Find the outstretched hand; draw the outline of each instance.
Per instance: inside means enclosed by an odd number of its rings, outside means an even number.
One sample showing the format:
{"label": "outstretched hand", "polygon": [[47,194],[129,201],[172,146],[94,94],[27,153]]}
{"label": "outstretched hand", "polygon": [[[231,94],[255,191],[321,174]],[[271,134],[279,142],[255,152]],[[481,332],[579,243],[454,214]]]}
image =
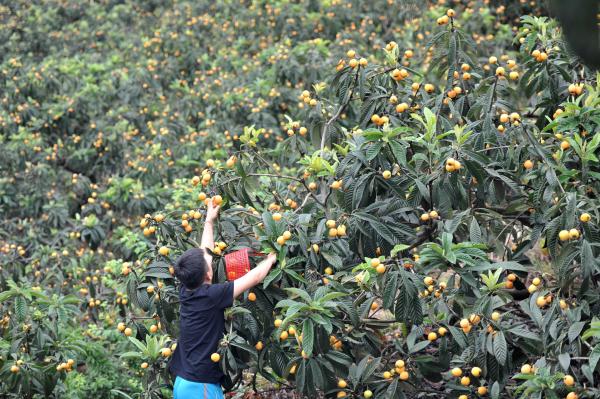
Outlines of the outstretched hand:
{"label": "outstretched hand", "polygon": [[271,253],[266,257],[265,262],[270,264],[270,266],[274,265],[275,264],[277,260],[277,256],[276,253]]}
{"label": "outstretched hand", "polygon": [[208,201],[206,217],[206,221],[209,222],[213,222],[217,219],[220,208],[220,206],[218,205],[213,204],[213,201]]}

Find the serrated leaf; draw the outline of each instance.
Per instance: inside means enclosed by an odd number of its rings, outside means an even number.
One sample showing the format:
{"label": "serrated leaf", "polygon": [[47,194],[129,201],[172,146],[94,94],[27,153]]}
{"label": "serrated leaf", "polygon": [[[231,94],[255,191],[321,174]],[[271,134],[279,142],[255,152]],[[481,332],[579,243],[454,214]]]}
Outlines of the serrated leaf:
{"label": "serrated leaf", "polygon": [[507,343],[505,339],[503,331],[498,331],[496,335],[494,336],[493,341],[493,347],[494,355],[498,362],[502,365],[506,364],[508,352]]}

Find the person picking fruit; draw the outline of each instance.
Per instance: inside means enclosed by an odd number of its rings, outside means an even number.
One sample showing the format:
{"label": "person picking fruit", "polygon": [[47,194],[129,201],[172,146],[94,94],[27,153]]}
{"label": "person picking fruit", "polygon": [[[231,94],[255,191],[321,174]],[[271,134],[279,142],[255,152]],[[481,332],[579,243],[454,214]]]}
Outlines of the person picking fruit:
{"label": "person picking fruit", "polygon": [[257,285],[265,278],[276,261],[276,254],[271,254],[247,274],[232,282],[213,284],[212,255],[205,249],[214,247],[213,227],[219,211],[219,206],[209,201],[200,248],[187,249],[175,263],[175,275],[181,284],[180,291],[180,336],[169,366],[171,373],[176,377],[174,387],[174,399],[187,399],[194,398],[217,399],[223,398],[222,384],[224,375],[218,363],[220,358],[217,352],[218,344],[224,333],[224,310],[233,305],[234,299],[247,290]]}

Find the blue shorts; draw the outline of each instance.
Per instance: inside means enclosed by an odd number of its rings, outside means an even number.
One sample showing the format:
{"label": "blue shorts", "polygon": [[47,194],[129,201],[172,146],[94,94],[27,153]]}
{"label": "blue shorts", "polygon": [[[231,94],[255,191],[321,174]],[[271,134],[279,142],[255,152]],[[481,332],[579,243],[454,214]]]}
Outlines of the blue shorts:
{"label": "blue shorts", "polygon": [[174,386],[174,399],[222,399],[224,398],[222,389],[220,385],[207,383],[200,383],[189,381],[178,376],[177,375]]}

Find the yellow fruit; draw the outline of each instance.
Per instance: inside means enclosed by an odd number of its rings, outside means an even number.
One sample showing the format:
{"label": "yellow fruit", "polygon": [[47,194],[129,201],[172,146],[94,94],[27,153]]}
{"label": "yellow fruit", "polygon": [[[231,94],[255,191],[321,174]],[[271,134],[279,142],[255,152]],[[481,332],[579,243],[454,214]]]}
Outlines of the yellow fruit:
{"label": "yellow fruit", "polygon": [[222,196],[218,195],[217,195],[213,197],[213,204],[217,206],[221,205],[223,201],[223,200]]}
{"label": "yellow fruit", "polygon": [[282,235],[285,240],[287,240],[291,239],[292,235],[293,234],[289,231],[284,231],[284,233]]}
{"label": "yellow fruit", "polygon": [[356,52],[353,50],[348,50],[346,54],[348,58],[354,58],[356,56]]}
{"label": "yellow fruit", "polygon": [[391,171],[387,170],[385,170],[382,174],[383,178],[387,180],[388,179],[390,179],[392,175]]}
{"label": "yellow fruit", "polygon": [[443,337],[444,336],[446,335],[447,331],[448,330],[444,327],[439,327],[438,330],[438,334]]}
{"label": "yellow fruit", "polygon": [[541,279],[537,277],[533,279],[532,282],[533,285],[538,286],[541,284]]}
{"label": "yellow fruit", "polygon": [[274,324],[275,327],[278,328],[281,326],[282,322],[282,320],[280,319],[275,319]]}
{"label": "yellow fruit", "polygon": [[344,398],[348,395],[345,393],[347,392],[341,391],[337,393],[336,397],[339,398]]}
{"label": "yellow fruit", "polygon": [[447,16],[452,18],[453,17],[456,15],[454,10],[452,9],[448,9],[446,12],[446,14]]}
{"label": "yellow fruit", "polygon": [[467,319],[461,319],[460,323],[460,327],[463,328],[465,328],[469,326],[470,324],[469,320]]}
{"label": "yellow fruit", "polygon": [[290,369],[289,373],[293,375],[294,373],[295,375],[296,369],[296,364],[295,365],[294,363]]}
{"label": "yellow fruit", "polygon": [[200,201],[205,201],[207,197],[207,196],[204,192],[200,192],[202,193],[199,193],[197,199]]}
{"label": "yellow fruit", "polygon": [[400,359],[395,362],[395,367],[398,368],[404,368],[405,366],[405,362],[402,360]]}
{"label": "yellow fruit", "polygon": [[354,59],[351,59],[348,64],[351,68],[355,68],[357,67],[359,63],[358,60]]}
{"label": "yellow fruit", "polygon": [[124,323],[120,322],[121,323],[118,323],[117,327],[118,331],[122,332],[126,329],[126,325]]}
{"label": "yellow fruit", "polygon": [[424,278],[424,283],[429,286],[434,284],[434,279],[432,277],[428,276]]}
{"label": "yellow fruit", "polygon": [[380,265],[380,260],[378,258],[374,258],[372,259],[371,259],[370,263],[371,267],[374,267],[375,268]]}
{"label": "yellow fruit", "polygon": [[532,366],[528,364],[523,364],[521,368],[521,373],[524,374],[531,374],[532,372]]}
{"label": "yellow fruit", "polygon": [[286,331],[282,331],[280,335],[280,339],[282,340],[286,340],[289,336],[289,333]]}
{"label": "yellow fruit", "polygon": [[211,361],[215,362],[215,363],[219,362],[221,357],[220,358],[220,354],[216,353],[212,353],[214,354],[211,354]]}
{"label": "yellow fruit", "polygon": [[420,216],[420,220],[423,222],[427,222],[430,218],[430,217],[429,213],[424,213]]}
{"label": "yellow fruit", "polygon": [[326,222],[326,226],[329,228],[337,227],[336,226],[336,221],[334,220],[327,220]]}
{"label": "yellow fruit", "polygon": [[153,294],[155,290],[154,286],[150,285],[151,286],[147,286],[146,290],[149,295]]}
{"label": "yellow fruit", "polygon": [[461,385],[466,386],[470,385],[470,378],[467,376],[463,376],[460,381]]}
{"label": "yellow fruit", "polygon": [[328,236],[331,238],[337,237],[337,229],[335,228],[330,228],[328,232]]}
{"label": "yellow fruit", "polygon": [[172,349],[170,348],[163,348],[161,351],[161,355],[166,358],[166,357],[170,357],[172,354]]}
{"label": "yellow fruit", "polygon": [[575,380],[573,376],[569,375],[565,375],[563,379],[563,381],[565,385],[570,387],[574,385],[575,384]]}
{"label": "yellow fruit", "polygon": [[570,239],[571,237],[569,231],[565,230],[561,230],[559,233],[559,239],[562,241],[566,241]]}
{"label": "yellow fruit", "polygon": [[326,269],[325,267],[324,273],[328,275],[332,275],[333,273],[333,269],[331,267],[327,267]]}
{"label": "yellow fruit", "polygon": [[143,369],[147,369],[149,365],[147,362],[143,362],[140,367]]}
{"label": "yellow fruit", "polygon": [[546,301],[544,297],[543,296],[540,296],[536,299],[536,303],[539,308],[544,307],[546,305]]}
{"label": "yellow fruit", "polygon": [[569,305],[568,304],[565,300],[561,299],[559,302],[561,310],[562,309],[563,310],[568,309]]}
{"label": "yellow fruit", "polygon": [[463,373],[461,368],[456,367],[451,370],[451,374],[455,377],[460,377],[462,374]]}
{"label": "yellow fruit", "polygon": [[131,328],[126,328],[124,331],[124,335],[128,337],[132,335],[133,332]]}
{"label": "yellow fruit", "polygon": [[566,399],[578,399],[578,395],[574,392],[571,392],[567,394]]}
{"label": "yellow fruit", "polygon": [[364,58],[361,58],[359,61],[359,65],[363,67],[366,67],[368,64],[368,60]]}
{"label": "yellow fruit", "polygon": [[382,274],[386,271],[386,267],[384,265],[380,264],[380,265],[376,267],[376,271],[378,274]]}
{"label": "yellow fruit", "polygon": [[282,215],[279,213],[274,213],[272,216],[273,220],[276,221],[280,221],[282,219]]}
{"label": "yellow fruit", "polygon": [[342,237],[346,235],[346,226],[344,225],[341,225],[336,228],[337,236]]}
{"label": "yellow fruit", "polygon": [[425,84],[424,88],[427,93],[432,93],[435,89],[433,85],[431,84]]}
{"label": "yellow fruit", "polygon": [[501,316],[501,314],[500,313],[495,311],[495,312],[492,313],[491,318],[492,320],[497,322],[498,321],[500,320]]}
{"label": "yellow fruit", "polygon": [[434,332],[430,332],[427,337],[428,340],[432,342],[436,340],[437,340],[438,337],[436,333]]}
{"label": "yellow fruit", "polygon": [[261,351],[262,350],[264,346],[262,342],[263,341],[258,341],[255,346],[255,348],[257,351]]}
{"label": "yellow fruit", "polygon": [[566,150],[570,148],[570,143],[568,141],[564,140],[563,140],[560,145],[560,146],[562,150]]}
{"label": "yellow fruit", "polygon": [[429,215],[431,219],[436,219],[439,215],[437,211],[433,210],[429,212]]}
{"label": "yellow fruit", "polygon": [[468,399],[468,395],[463,394],[459,396],[458,399]]}
{"label": "yellow fruit", "polygon": [[339,379],[338,382],[338,388],[343,389],[347,387],[347,382],[345,380],[341,379]]}
{"label": "yellow fruit", "polygon": [[590,221],[591,219],[591,215],[588,213],[584,213],[580,215],[580,221],[584,223],[586,223]]}
{"label": "yellow fruit", "polygon": [[158,330],[158,326],[156,325],[151,325],[149,331],[152,333],[156,333]]}
{"label": "yellow fruit", "polygon": [[569,235],[571,239],[578,239],[580,235],[579,231],[576,229],[573,229],[569,230]]}
{"label": "yellow fruit", "polygon": [[534,165],[534,164],[531,160],[527,160],[523,163],[523,167],[528,170],[532,169]]}
{"label": "yellow fruit", "polygon": [[399,374],[399,376],[400,380],[405,381],[407,381],[408,380],[410,376],[408,372],[406,371],[401,371]]}
{"label": "yellow fruit", "polygon": [[251,291],[248,295],[248,300],[252,302],[256,301],[256,294],[252,292]]}
{"label": "yellow fruit", "polygon": [[537,291],[537,286],[536,286],[532,284],[528,286],[528,292],[531,294]]}
{"label": "yellow fruit", "polygon": [[478,394],[482,396],[487,394],[488,390],[487,387],[483,386],[481,386],[477,388],[477,390]]}
{"label": "yellow fruit", "polygon": [[283,245],[284,245],[286,240],[285,239],[283,236],[279,236],[276,241],[277,243],[278,244],[282,246]]}
{"label": "yellow fruit", "polygon": [[373,395],[373,392],[369,390],[365,390],[363,393],[363,397],[366,399],[370,399]]}
{"label": "yellow fruit", "polygon": [[401,113],[405,112],[409,107],[410,106],[406,103],[405,102],[398,104],[396,107],[396,112]]}
{"label": "yellow fruit", "polygon": [[385,371],[383,374],[383,378],[385,379],[389,379],[393,376],[392,375],[389,371]]}

